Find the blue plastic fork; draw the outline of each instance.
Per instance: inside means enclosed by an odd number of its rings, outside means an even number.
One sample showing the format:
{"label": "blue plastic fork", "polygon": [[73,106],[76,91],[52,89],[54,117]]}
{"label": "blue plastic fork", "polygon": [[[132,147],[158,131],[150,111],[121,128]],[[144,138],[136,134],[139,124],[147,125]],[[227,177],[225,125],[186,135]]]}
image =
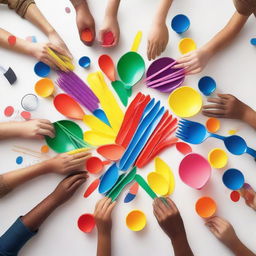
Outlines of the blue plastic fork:
{"label": "blue plastic fork", "polygon": [[245,153],[249,154],[255,158],[256,158],[256,152],[253,148],[248,147],[245,141],[242,137],[235,135],[229,136],[227,137],[212,133],[209,133],[206,129],[204,125],[200,123],[183,119],[179,121],[178,125],[178,129],[176,133],[176,136],[182,140],[189,143],[194,144],[199,144],[206,140],[207,138],[212,137],[219,139],[223,141],[226,147],[229,152],[235,155],[241,155]]}

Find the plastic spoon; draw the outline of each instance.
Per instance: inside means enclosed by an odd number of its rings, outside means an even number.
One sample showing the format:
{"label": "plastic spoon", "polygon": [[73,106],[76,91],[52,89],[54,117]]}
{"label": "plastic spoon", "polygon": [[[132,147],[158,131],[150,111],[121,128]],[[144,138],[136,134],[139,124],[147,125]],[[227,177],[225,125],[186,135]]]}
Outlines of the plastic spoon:
{"label": "plastic spoon", "polygon": [[100,179],[98,178],[96,179],[89,185],[84,194],[85,199],[86,198],[90,196],[98,187],[100,183]]}
{"label": "plastic spoon", "polygon": [[108,144],[110,145],[105,145],[97,148],[97,152],[105,158],[111,161],[118,161],[122,156],[125,150],[126,149],[121,146],[116,144]]}
{"label": "plastic spoon", "polygon": [[111,163],[111,161],[102,161],[100,158],[96,157],[89,157],[91,158],[87,159],[86,163],[86,167],[87,171],[93,174],[96,174],[102,171],[105,165],[107,165]]}

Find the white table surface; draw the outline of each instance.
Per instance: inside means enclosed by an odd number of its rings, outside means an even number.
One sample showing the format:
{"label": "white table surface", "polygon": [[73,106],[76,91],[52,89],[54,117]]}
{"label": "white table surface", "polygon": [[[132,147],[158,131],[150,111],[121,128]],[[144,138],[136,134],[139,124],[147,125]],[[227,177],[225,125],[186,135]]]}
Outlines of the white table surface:
{"label": "white table surface", "polygon": [[[238,235],[252,250],[256,251],[255,239],[256,235],[256,217],[255,212],[248,208],[242,200],[234,204],[229,197],[230,192],[221,182],[223,170],[213,170],[211,182],[202,191],[195,191],[181,182],[178,175],[178,166],[183,156],[172,147],[160,156],[172,167],[176,180],[176,188],[172,197],[179,208],[185,223],[189,241],[196,256],[226,256],[233,255],[205,228],[204,221],[194,212],[194,204],[199,197],[207,195],[213,197],[218,205],[218,215],[228,219],[233,225]],[[98,70],[97,59],[102,54],[107,53],[111,55],[115,61],[129,49],[136,33],[139,29],[143,31],[143,39],[139,52],[146,58],[147,34],[151,26],[151,19],[159,1],[151,0],[135,0],[123,1],[120,7],[119,20],[122,32],[119,46],[115,49],[107,50],[102,48],[97,44],[91,48],[86,47],[79,41],[75,21],[75,13],[68,0],[37,0],[38,5],[44,14],[65,40],[76,60],[85,55],[90,56],[92,60],[90,71],[84,70],[77,65],[76,71],[84,80],[89,72]],[[80,232],[76,225],[77,218],[84,213],[93,211],[95,203],[101,196],[96,192],[86,200],[82,196],[86,186],[83,186],[71,200],[52,214],[42,226],[39,233],[21,251],[20,256],[54,256],[59,255],[66,256],[95,255],[96,249],[96,229],[92,234],[86,235]],[[173,255],[172,248],[170,242],[159,227],[152,213],[152,201],[141,189],[135,201],[129,204],[123,204],[123,193],[113,215],[113,255],[120,256],[152,256],[157,255],[162,256]],[[211,75],[217,82],[217,92],[231,93],[255,108],[255,86],[256,82],[255,71],[256,62],[255,53],[256,49],[250,45],[249,41],[255,34],[255,18],[251,17],[242,31],[232,45],[213,58],[205,70],[200,74],[186,78],[185,84],[196,88],[200,76]],[[172,17],[179,13],[184,13],[191,19],[191,25],[189,31],[182,35],[192,37],[196,42],[198,46],[202,45],[219,30],[224,26],[234,11],[232,1],[188,0],[184,1],[175,1],[168,16],[168,22],[169,28]],[[29,182],[0,200],[0,233],[4,232],[13,222],[17,217],[27,212],[52,191],[62,178],[56,175],[46,175]],[[14,86],[10,86],[4,78],[0,77],[0,109],[1,121],[11,120],[3,116],[3,109],[9,105],[15,106],[17,110],[21,110],[20,100],[23,95],[33,91],[34,84],[39,78],[33,73],[33,68],[36,61],[31,58],[0,49],[0,63],[12,67],[18,76],[18,81]],[[19,154],[11,151],[14,145],[22,145],[38,151],[44,142],[33,141],[9,140],[0,144],[0,173],[37,163],[36,158],[25,156],[22,166],[18,166],[14,160]],[[1,26],[18,36],[24,38],[28,36],[35,35],[39,41],[46,41],[45,36],[33,26],[2,5],[0,8]],[[239,169],[244,173],[246,181],[256,188],[255,161],[249,155],[235,156],[229,154],[229,166]],[[239,129],[238,135],[244,136],[250,146],[255,148],[256,139],[254,130],[246,125],[237,121],[227,120],[222,120],[220,134],[227,135],[229,129]],[[125,216],[131,210],[136,208],[144,211],[147,216],[147,226],[142,232],[136,233],[129,230],[125,224]],[[32,114],[33,118],[47,118],[53,121],[64,119],[54,108],[50,100],[40,98],[40,105],[37,111]],[[107,1],[95,0],[90,2],[91,10],[95,18],[98,29],[103,18],[104,10]],[[162,56],[170,56],[176,58],[180,56],[177,47],[180,37],[170,29],[170,40],[167,48]],[[217,147],[225,148],[223,143],[214,139],[210,139],[198,146],[193,146],[194,151],[206,156],[211,149]],[[135,88],[134,93],[141,91],[162,100],[167,107],[167,95],[161,94],[140,84]],[[144,176],[154,168],[152,163],[139,172]],[[205,122],[206,118],[198,114],[193,120]],[[71,14],[65,14],[65,6],[71,7]],[[51,78],[55,79],[56,75],[52,73]],[[81,123],[82,128],[87,128]]]}

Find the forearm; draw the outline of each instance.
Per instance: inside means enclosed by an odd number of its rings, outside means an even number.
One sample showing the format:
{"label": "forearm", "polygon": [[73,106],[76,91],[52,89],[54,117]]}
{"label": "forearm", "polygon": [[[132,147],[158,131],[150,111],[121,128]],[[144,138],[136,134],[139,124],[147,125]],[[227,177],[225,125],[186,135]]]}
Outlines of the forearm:
{"label": "forearm", "polygon": [[105,234],[99,233],[98,234],[98,239],[97,252],[97,256],[111,256],[111,232],[107,233],[103,233]]}
{"label": "forearm", "polygon": [[227,25],[218,33],[206,44],[202,47],[202,48],[206,50],[212,55],[216,54],[218,51],[225,47],[231,42],[232,42],[241,30],[246,22],[248,18],[248,16],[244,16],[240,14],[237,12],[235,12],[231,19],[229,21]]}
{"label": "forearm", "polygon": [[194,255],[187,240],[187,238],[185,234],[181,236],[171,239],[174,252],[174,255],[177,256],[192,256]]}
{"label": "forearm", "polygon": [[[13,35],[12,34],[5,30],[0,28],[0,47],[10,50],[25,54],[30,55],[31,55],[29,47],[30,43],[27,41],[23,39],[19,38],[16,37],[16,41],[15,45],[10,45],[8,41],[9,36]],[[0,141],[4,135],[5,136],[6,135],[2,133],[2,123],[0,126]],[[9,133],[7,130],[7,137]]]}
{"label": "forearm", "polygon": [[237,256],[243,255],[244,256],[255,256],[255,254],[250,250],[239,240],[233,245],[228,248]]}
{"label": "forearm", "polygon": [[25,226],[31,230],[32,231],[36,231],[46,219],[59,205],[51,194],[49,196],[40,203],[33,209],[31,211],[21,218]]}
{"label": "forearm", "polygon": [[76,10],[76,12],[78,7],[79,9],[81,5],[82,6],[88,8],[88,5],[86,0],[70,0],[70,1]]}
{"label": "forearm", "polygon": [[[49,165],[48,161],[44,161],[44,162],[34,165],[24,168],[12,171],[9,172],[2,175],[0,180],[1,184],[0,185],[2,188],[6,188],[8,191],[12,190],[18,186],[30,180],[39,176],[50,172],[51,170],[50,163]],[[5,195],[4,190],[1,195]]]}
{"label": "forearm", "polygon": [[56,31],[54,29],[51,25],[43,15],[38,8],[36,4],[31,4],[28,8],[24,17],[29,21],[39,28],[46,36],[48,36],[52,33]]}
{"label": "forearm", "polygon": [[108,3],[105,14],[105,16],[109,17],[113,17],[117,18],[118,10],[120,4],[120,0],[109,0]]}
{"label": "forearm", "polygon": [[244,123],[245,122],[255,129],[256,129],[256,112],[251,108],[249,106],[243,118]]}
{"label": "forearm", "polygon": [[165,24],[168,13],[170,8],[173,1],[174,0],[161,0],[160,4],[157,11],[154,19],[154,23]]}

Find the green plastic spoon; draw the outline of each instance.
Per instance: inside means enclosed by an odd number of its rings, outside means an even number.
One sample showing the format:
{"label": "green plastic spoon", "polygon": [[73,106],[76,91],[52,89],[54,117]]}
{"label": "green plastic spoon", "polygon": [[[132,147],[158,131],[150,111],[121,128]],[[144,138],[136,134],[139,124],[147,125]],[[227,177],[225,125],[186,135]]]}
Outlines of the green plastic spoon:
{"label": "green plastic spoon", "polygon": [[144,179],[140,175],[136,174],[135,177],[135,181],[137,181],[140,186],[146,191],[149,196],[153,199],[157,198],[157,196],[153,190],[152,190]]}

